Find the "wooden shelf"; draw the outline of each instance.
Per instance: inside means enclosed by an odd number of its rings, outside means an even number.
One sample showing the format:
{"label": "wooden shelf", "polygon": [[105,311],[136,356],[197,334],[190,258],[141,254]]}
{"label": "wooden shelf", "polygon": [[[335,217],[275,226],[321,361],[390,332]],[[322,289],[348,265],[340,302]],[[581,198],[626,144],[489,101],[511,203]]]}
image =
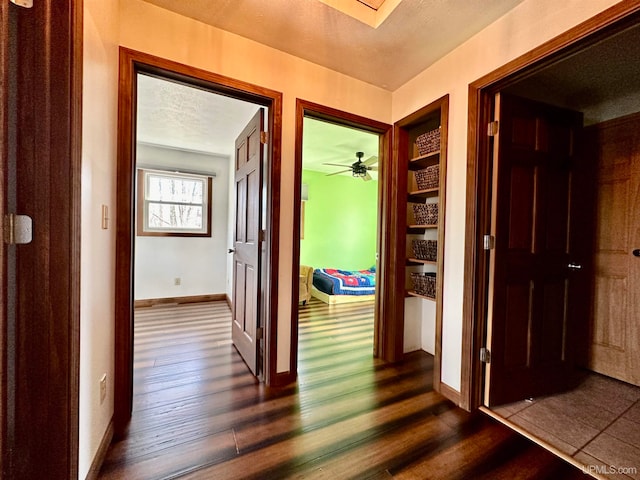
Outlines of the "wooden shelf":
{"label": "wooden shelf", "polygon": [[432,188],[428,189],[411,191],[408,194],[409,200],[415,199],[418,200],[423,200],[427,198],[434,197],[439,195],[439,188],[435,187],[437,188]]}
{"label": "wooden shelf", "polygon": [[411,225],[407,225],[407,231],[410,233],[419,233],[422,231],[429,229],[437,229],[439,225],[435,224],[409,224]]}
{"label": "wooden shelf", "polygon": [[[404,208],[406,217],[404,234],[405,238],[397,241],[405,243],[405,248],[396,265],[398,275],[404,274],[404,298],[414,297],[434,302],[436,346],[436,356],[442,355],[438,347],[442,338],[442,299],[443,287],[437,283],[442,281],[444,273],[444,238],[447,155],[447,133],[449,97],[445,96],[405,117],[394,124],[394,133],[397,134],[399,162],[403,170],[397,173],[406,177],[406,184],[398,194],[398,207]],[[435,261],[416,258],[416,254],[412,247],[412,241],[419,240],[437,241],[437,253]],[[440,149],[424,155],[419,154],[417,139],[424,134],[440,128],[440,143],[432,146]],[[413,273],[435,275],[436,287],[433,291],[426,289],[432,296],[421,294],[414,290],[416,286],[421,287],[422,283],[415,283],[423,278],[412,277]],[[405,320],[418,324],[424,321],[417,312],[411,311]],[[433,204],[437,207],[437,215],[432,216],[415,215],[422,213],[423,208],[433,215],[436,211],[424,206]],[[429,182],[422,182],[421,173],[429,173]],[[437,180],[430,177],[434,174],[437,166]],[[430,169],[425,172],[418,172],[425,169]],[[406,209],[403,204],[406,198]],[[434,188],[420,188],[427,186]]]}
{"label": "wooden shelf", "polygon": [[440,150],[424,155],[420,156],[409,159],[408,168],[410,170],[420,170],[425,168],[439,163],[440,159]]}
{"label": "wooden shelf", "polygon": [[412,290],[408,290],[406,295],[416,297],[428,300],[436,302],[435,301],[437,300],[435,298],[420,294]]}
{"label": "wooden shelf", "polygon": [[407,262],[418,265],[419,264],[424,264],[437,265],[437,261],[424,260],[412,257],[411,257],[407,259]]}

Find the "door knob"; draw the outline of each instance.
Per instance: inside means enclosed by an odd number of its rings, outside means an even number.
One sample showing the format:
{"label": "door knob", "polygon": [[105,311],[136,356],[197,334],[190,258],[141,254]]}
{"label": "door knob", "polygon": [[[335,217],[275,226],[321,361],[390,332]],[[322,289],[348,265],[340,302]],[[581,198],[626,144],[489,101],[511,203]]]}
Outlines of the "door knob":
{"label": "door knob", "polygon": [[571,270],[580,270],[582,269],[582,265],[572,262],[570,263],[569,263],[567,267]]}
{"label": "door knob", "polygon": [[640,249],[634,249],[632,252],[633,255],[637,257],[640,257]]}
{"label": "door knob", "polygon": [[229,250],[228,248],[228,253],[234,253],[235,251],[235,250],[230,248]]}

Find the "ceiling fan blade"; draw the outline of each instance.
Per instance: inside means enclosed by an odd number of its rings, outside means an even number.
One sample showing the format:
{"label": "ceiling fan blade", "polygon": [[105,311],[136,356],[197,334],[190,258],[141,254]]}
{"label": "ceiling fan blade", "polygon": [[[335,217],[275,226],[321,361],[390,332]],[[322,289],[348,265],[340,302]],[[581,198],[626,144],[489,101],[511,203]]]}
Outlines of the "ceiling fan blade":
{"label": "ceiling fan blade", "polygon": [[361,163],[363,163],[368,166],[372,165],[378,162],[378,157],[376,156],[372,156],[366,160]]}
{"label": "ceiling fan blade", "polygon": [[340,164],[328,163],[324,163],[321,165],[334,166],[346,168],[349,168],[350,166],[351,165]]}
{"label": "ceiling fan blade", "polygon": [[372,171],[378,171],[378,167],[375,167],[369,166],[368,165],[367,170]]}
{"label": "ceiling fan blade", "polygon": [[365,176],[362,177],[364,181],[368,181],[373,179],[372,178],[371,175],[367,172]]}
{"label": "ceiling fan blade", "polygon": [[326,175],[326,176],[330,176],[337,175],[343,173],[349,172],[352,170],[350,169],[346,169],[348,170],[344,170],[331,173],[327,174]]}

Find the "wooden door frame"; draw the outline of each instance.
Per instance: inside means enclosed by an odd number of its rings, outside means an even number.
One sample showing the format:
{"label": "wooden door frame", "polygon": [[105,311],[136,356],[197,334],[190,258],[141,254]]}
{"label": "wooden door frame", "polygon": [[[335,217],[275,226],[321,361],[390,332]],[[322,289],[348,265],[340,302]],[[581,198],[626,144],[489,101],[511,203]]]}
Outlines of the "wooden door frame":
{"label": "wooden door frame", "polygon": [[326,121],[347,127],[353,127],[380,135],[379,145],[378,236],[379,259],[377,277],[377,286],[374,319],[374,348],[373,355],[387,361],[394,362],[402,359],[403,353],[404,315],[404,295],[398,295],[395,287],[396,271],[396,262],[393,252],[397,251],[398,235],[395,235],[394,223],[398,217],[394,202],[398,200],[392,185],[392,139],[393,126],[364,117],[301,99],[296,99],[295,163],[294,168],[294,189],[292,259],[292,277],[291,290],[292,294],[291,319],[290,368],[292,379],[296,377],[298,354],[299,276],[300,250],[300,225],[302,162],[303,130],[304,116]]}
{"label": "wooden door frame", "polygon": [[482,395],[484,386],[483,369],[479,357],[479,349],[484,345],[486,333],[486,315],[488,276],[488,254],[482,248],[484,234],[490,231],[491,209],[492,141],[486,134],[486,126],[493,117],[492,107],[494,94],[528,76],[640,21],[640,1],[619,3],[475,81],[469,85],[467,165],[465,231],[465,249],[464,272],[461,384],[461,407],[471,411],[482,405]]}
{"label": "wooden door frame", "polygon": [[[79,0],[64,2],[42,0],[27,10],[4,1],[0,6],[0,102],[2,106],[0,117],[0,216],[8,213],[8,164],[10,156],[31,174],[16,182],[26,199],[17,198],[17,213],[30,215],[34,221],[34,240],[29,244],[0,248],[0,268],[2,279],[0,306],[0,419],[1,476],[9,478],[22,474],[30,477],[73,478],[78,477],[80,322],[80,248],[82,129],[83,1]],[[9,65],[11,45],[10,28],[16,28],[20,41],[17,64]],[[14,305],[7,303],[9,269],[14,269],[17,289]],[[21,275],[20,257],[29,255],[40,267]],[[15,310],[16,325],[9,327],[8,309]],[[22,408],[10,404],[20,388]],[[8,250],[23,251],[14,261],[8,261]],[[10,26],[10,9],[15,9],[16,21]],[[28,378],[18,382],[15,372]]]}
{"label": "wooden door frame", "polygon": [[116,436],[122,436],[126,430],[132,410],[133,368],[133,264],[134,246],[135,156],[136,75],[140,72],[196,86],[207,90],[254,103],[268,108],[268,139],[267,166],[264,177],[267,188],[266,208],[267,226],[265,242],[266,248],[261,275],[262,307],[259,320],[264,327],[265,342],[264,361],[264,380],[267,386],[275,386],[286,380],[276,371],[277,351],[278,271],[279,260],[278,247],[280,223],[279,208],[280,204],[282,112],[282,93],[152,55],[120,47],[117,180],[116,219],[115,334],[115,383],[114,428]]}

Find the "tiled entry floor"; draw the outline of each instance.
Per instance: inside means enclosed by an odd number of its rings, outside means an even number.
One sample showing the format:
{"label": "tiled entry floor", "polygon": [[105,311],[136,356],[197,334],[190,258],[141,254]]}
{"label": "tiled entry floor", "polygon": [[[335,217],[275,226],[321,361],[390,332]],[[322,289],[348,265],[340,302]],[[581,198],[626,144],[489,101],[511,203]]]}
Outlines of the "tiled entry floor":
{"label": "tiled entry floor", "polygon": [[630,479],[640,479],[640,388],[589,371],[575,388],[563,393],[491,408],[491,411],[517,427],[584,465],[585,471],[597,478]]}

